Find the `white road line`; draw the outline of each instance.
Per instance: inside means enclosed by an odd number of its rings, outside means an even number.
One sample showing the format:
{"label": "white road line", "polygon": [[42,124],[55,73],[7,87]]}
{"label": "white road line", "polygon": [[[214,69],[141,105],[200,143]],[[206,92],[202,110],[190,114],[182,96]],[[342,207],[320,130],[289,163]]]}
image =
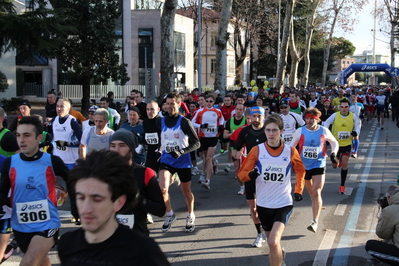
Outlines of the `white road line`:
{"label": "white road line", "polygon": [[353,189],[352,187],[346,187],[346,189],[345,187],[346,191],[345,195],[349,195],[350,197],[351,193],[352,195]]}
{"label": "white road line", "polygon": [[371,134],[372,134],[375,132],[373,131],[368,132]]}
{"label": "white road line", "polygon": [[366,139],[367,142],[370,142],[371,140],[371,138]]}
{"label": "white road line", "polygon": [[343,216],[347,207],[347,204],[338,204],[336,209],[334,213],[334,215],[341,216]]}
{"label": "white road line", "polygon": [[354,169],[361,169],[362,165],[363,164],[355,164]]}
{"label": "white road line", "polygon": [[368,149],[361,149],[362,154],[363,153],[367,153]]}
{"label": "white road line", "polygon": [[358,174],[350,174],[349,180],[354,180],[352,181],[357,180],[358,176]]}
{"label": "white road line", "polygon": [[370,138],[374,135],[369,134],[371,135],[368,135],[368,138]]}
{"label": "white road line", "polygon": [[370,144],[368,143],[363,144],[364,147],[369,147]]}
{"label": "white road line", "polygon": [[337,233],[337,231],[326,231],[322,241],[321,242],[317,252],[312,266],[326,266],[329,256],[330,251]]}
{"label": "white road line", "polygon": [[359,161],[360,160],[364,160],[365,156],[358,156]]}

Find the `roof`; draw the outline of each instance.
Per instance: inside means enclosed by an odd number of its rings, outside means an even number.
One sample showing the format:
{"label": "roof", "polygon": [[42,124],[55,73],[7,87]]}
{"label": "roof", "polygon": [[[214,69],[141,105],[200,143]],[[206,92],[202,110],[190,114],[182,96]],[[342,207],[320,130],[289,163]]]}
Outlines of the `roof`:
{"label": "roof", "polygon": [[[183,16],[191,18],[196,20],[197,18],[197,6],[191,6],[189,7],[178,9],[177,8],[176,13]],[[202,8],[202,19],[205,20],[219,20],[220,18],[220,12],[210,9],[206,8]]]}

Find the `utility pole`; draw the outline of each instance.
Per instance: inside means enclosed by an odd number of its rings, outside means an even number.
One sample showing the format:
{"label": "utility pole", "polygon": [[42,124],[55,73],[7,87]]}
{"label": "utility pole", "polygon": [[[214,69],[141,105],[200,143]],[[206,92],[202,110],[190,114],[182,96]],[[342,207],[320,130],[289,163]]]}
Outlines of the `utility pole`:
{"label": "utility pole", "polygon": [[199,94],[203,93],[202,92],[202,56],[201,47],[202,19],[202,0],[198,0],[198,17],[197,28],[198,32],[197,43],[198,43],[197,47],[198,51],[197,54],[198,58],[197,63],[198,84]]}

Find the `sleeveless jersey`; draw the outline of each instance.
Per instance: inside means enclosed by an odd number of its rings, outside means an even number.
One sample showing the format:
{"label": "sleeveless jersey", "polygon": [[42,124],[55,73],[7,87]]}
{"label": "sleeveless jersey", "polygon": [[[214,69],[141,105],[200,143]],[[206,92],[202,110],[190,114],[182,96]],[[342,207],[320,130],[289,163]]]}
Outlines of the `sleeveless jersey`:
{"label": "sleeveless jersey", "polygon": [[11,162],[9,174],[11,189],[11,194],[10,198],[13,211],[11,216],[12,228],[21,232],[28,233],[37,232],[60,227],[60,219],[57,211],[56,202],[57,202],[55,185],[56,183],[56,177],[52,168],[51,155],[44,152],[40,159],[33,161],[23,161],[18,153],[11,157]]}
{"label": "sleeveless jersey", "polygon": [[232,133],[233,132],[240,127],[246,124],[246,118],[244,117],[243,116],[239,125],[235,125],[234,121],[235,117],[233,117],[229,119],[230,132]]}
{"label": "sleeveless jersey", "polygon": [[348,146],[352,144],[352,138],[351,133],[354,129],[355,125],[354,124],[354,114],[350,112],[347,116],[343,117],[338,111],[336,115],[332,128],[332,133],[339,143],[340,148],[341,147]]}
{"label": "sleeveless jersey", "polygon": [[270,154],[267,150],[264,143],[258,145],[258,161],[256,162],[256,166],[260,175],[256,180],[256,185],[257,205],[267,208],[279,208],[291,205],[293,205],[293,202],[291,194],[292,189],[291,186],[291,170],[292,166],[291,159],[291,147],[285,144],[281,154],[275,157]]}
{"label": "sleeveless jersey", "polygon": [[296,108],[290,108],[290,110],[288,111],[296,113],[300,115],[302,114],[302,110],[301,105],[297,105],[299,106]]}
{"label": "sleeveless jersey", "polygon": [[217,137],[218,135],[218,126],[224,124],[224,119],[220,110],[215,108],[203,108],[196,114],[196,118],[194,122],[195,123],[199,124],[203,124],[207,123],[209,127],[205,128],[200,128],[199,131],[198,136],[201,137]]}
{"label": "sleeveless jersey", "polygon": [[110,109],[106,110],[108,111],[109,120],[108,125],[108,127],[114,130],[115,121],[114,120],[114,116],[112,114]]}
{"label": "sleeveless jersey", "polygon": [[74,141],[74,133],[71,127],[71,121],[74,117],[70,115],[63,124],[60,124],[58,115],[54,120],[53,125],[53,138],[55,142],[54,147],[53,155],[59,156],[63,160],[65,164],[74,164],[79,157],[78,152],[78,147],[71,147],[64,145],[59,145],[60,141],[62,142],[70,142]]}
{"label": "sleeveless jersey", "polygon": [[326,158],[325,160],[326,154],[325,146],[326,138],[324,128],[320,125],[319,128],[313,131],[309,130],[305,127],[300,128],[302,135],[301,133],[300,139],[298,143],[299,147],[299,153],[306,170],[317,168],[324,168],[326,165]]}
{"label": "sleeveless jersey", "polygon": [[385,95],[377,95],[375,98],[375,100],[378,106],[379,105],[383,106],[385,105],[386,97]]}
{"label": "sleeveless jersey", "polygon": [[88,154],[92,151],[94,150],[98,151],[104,149],[109,149],[110,141],[110,139],[114,131],[113,130],[109,130],[103,135],[98,135],[95,133],[96,129],[95,127],[91,127],[87,130],[89,131],[87,135],[86,141],[87,151],[86,149],[86,154]]}
{"label": "sleeveless jersey", "polygon": [[[5,156],[8,157],[9,157],[15,154],[15,152],[9,152],[2,149],[1,144],[0,146],[0,154]],[[8,128],[3,128],[0,133],[0,142],[1,140],[6,133],[10,131],[11,130],[6,129]]]}
{"label": "sleeveless jersey", "polygon": [[181,127],[181,122],[184,117],[180,115],[176,123],[173,127],[167,127],[165,121],[165,117],[161,118],[161,146],[162,154],[160,162],[168,165],[175,168],[192,168],[191,162],[190,153],[184,154],[180,156],[180,157],[176,159],[171,156],[170,153],[175,150],[181,150],[189,146],[188,137],[183,131]]}

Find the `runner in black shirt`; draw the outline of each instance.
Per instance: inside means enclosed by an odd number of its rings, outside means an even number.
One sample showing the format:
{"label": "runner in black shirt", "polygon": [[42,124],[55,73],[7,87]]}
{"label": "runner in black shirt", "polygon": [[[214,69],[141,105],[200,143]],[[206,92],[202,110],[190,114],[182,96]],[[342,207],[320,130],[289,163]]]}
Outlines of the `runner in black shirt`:
{"label": "runner in black shirt", "polygon": [[160,117],[158,115],[160,109],[156,101],[150,101],[147,105],[146,110],[148,118],[143,121],[144,133],[145,131],[144,137],[142,140],[143,144],[147,145],[147,151],[145,163],[145,167],[149,167],[157,173],[159,169],[159,163],[157,160],[157,152],[159,148],[160,133],[160,129],[157,125],[157,121]]}

